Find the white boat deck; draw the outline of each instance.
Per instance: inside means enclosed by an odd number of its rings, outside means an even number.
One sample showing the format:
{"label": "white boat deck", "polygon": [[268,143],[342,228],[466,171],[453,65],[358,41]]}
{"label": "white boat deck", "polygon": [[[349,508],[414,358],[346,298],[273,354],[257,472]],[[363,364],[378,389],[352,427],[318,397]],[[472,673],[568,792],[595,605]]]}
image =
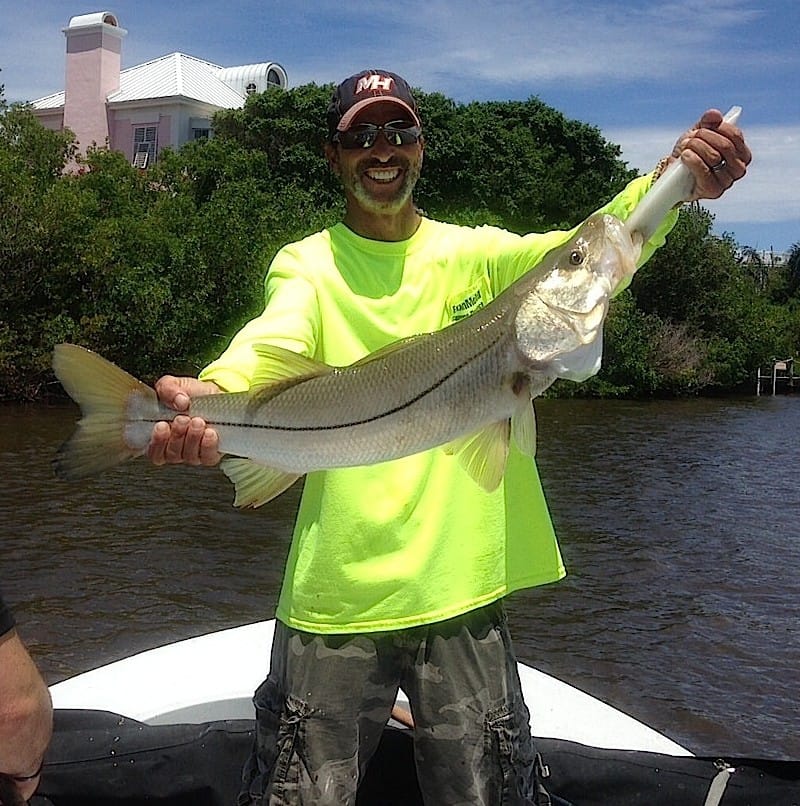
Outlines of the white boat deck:
{"label": "white boat deck", "polygon": [[[274,621],[264,621],[189,639],[141,653],[51,686],[54,707],[105,710],[150,724],[197,723],[223,719],[254,718],[252,694],[267,674]],[[563,739],[600,748],[648,751],[677,756],[692,756],[688,750],[628,715],[549,675],[520,663],[519,669],[525,698],[533,718],[533,732],[536,736]]]}

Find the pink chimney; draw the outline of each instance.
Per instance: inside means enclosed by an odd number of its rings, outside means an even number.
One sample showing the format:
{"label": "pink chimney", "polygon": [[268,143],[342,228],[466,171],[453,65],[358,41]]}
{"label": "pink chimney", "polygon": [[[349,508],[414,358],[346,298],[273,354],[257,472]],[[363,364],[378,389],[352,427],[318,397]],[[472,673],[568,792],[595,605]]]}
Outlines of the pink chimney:
{"label": "pink chimney", "polygon": [[122,39],[128,32],[121,28],[115,15],[106,11],[72,17],[67,28],[63,29],[67,41],[66,49],[65,99],[63,125],[73,131],[83,152],[93,144],[103,148],[108,144],[109,128],[106,102],[108,95],[119,89]]}

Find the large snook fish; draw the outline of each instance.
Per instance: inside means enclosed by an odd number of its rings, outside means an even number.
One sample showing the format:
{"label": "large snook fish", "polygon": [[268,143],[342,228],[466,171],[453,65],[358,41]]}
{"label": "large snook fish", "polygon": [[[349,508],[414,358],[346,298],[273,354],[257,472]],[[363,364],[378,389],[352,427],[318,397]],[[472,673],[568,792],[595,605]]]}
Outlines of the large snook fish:
{"label": "large snook fish", "polygon": [[[437,332],[401,340],[348,367],[331,367],[274,346],[258,347],[260,372],[249,392],[216,394],[193,399],[188,414],[204,418],[219,434],[222,468],[236,486],[235,506],[259,506],[284,491],[299,476],[313,470],[380,463],[439,446],[459,455],[462,466],[488,491],[497,487],[503,474],[511,437],[523,452],[534,455],[536,438],[532,400],[558,377],[583,378],[597,370],[603,326],[612,292],[635,273],[640,247],[620,220],[605,213],[588,218],[577,233],[478,312]],[[95,474],[146,451],[155,421],[174,419],[176,412],[160,404],[153,390],[98,355],[76,345],[60,344],[54,349],[53,370],[68,393],[81,406],[83,417],[73,435],[59,450],[54,464],[57,475],[72,480]]]}

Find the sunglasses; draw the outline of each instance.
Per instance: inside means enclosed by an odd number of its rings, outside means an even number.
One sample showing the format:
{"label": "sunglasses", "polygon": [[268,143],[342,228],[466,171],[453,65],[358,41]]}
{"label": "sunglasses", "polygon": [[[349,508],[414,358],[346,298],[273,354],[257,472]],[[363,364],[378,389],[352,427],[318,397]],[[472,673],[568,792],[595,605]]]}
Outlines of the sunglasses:
{"label": "sunglasses", "polygon": [[339,143],[343,149],[368,149],[374,146],[381,131],[391,146],[403,146],[418,143],[421,136],[421,128],[402,120],[388,122],[383,125],[378,125],[366,123],[345,131],[334,133],[333,141]]}

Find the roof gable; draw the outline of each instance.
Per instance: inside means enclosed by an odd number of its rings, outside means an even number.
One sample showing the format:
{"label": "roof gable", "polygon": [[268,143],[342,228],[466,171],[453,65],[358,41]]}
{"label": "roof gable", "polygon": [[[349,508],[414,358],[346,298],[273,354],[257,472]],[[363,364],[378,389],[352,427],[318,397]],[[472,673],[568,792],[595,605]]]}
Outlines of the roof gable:
{"label": "roof gable", "polygon": [[174,53],[120,72],[120,89],[108,96],[109,104],[159,98],[169,98],[180,97],[223,108],[241,107],[245,98],[223,82],[218,76],[220,66],[180,53]]}

